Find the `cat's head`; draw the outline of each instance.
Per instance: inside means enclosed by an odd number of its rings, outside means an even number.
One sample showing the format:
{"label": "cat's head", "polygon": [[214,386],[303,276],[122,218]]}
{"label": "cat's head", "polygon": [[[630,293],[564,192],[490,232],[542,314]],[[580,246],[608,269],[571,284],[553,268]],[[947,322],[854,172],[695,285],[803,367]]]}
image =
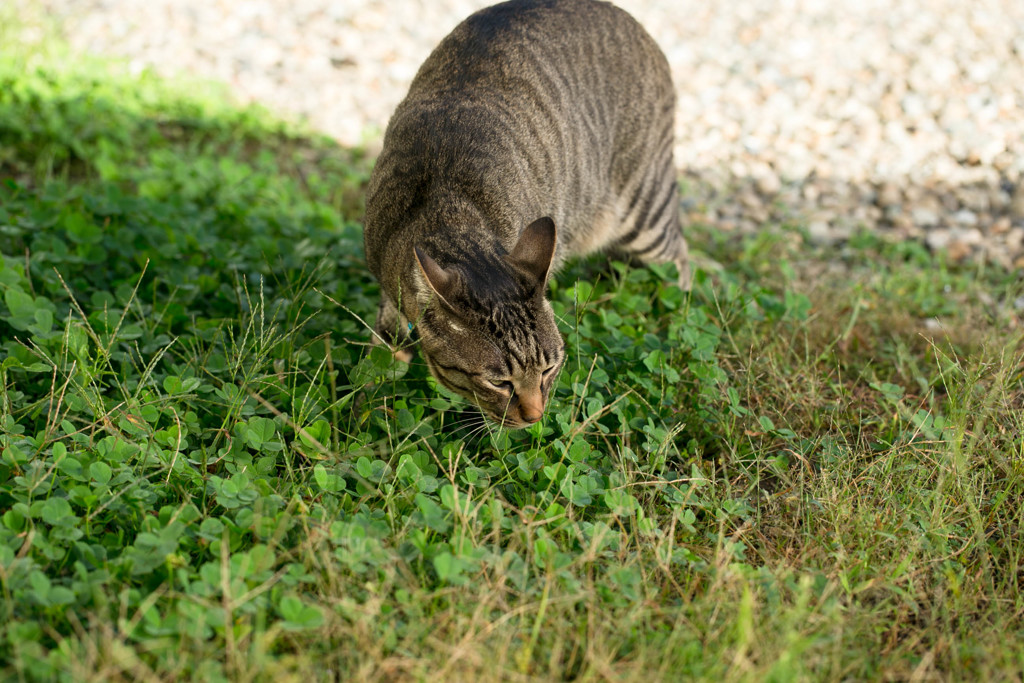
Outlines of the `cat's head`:
{"label": "cat's head", "polygon": [[417,324],[421,350],[432,374],[445,387],[477,404],[489,418],[511,428],[525,427],[540,420],[564,357],[564,343],[544,293],[556,246],[556,230],[551,218],[541,218],[525,228],[514,248],[507,254],[481,255],[477,262],[440,265],[420,246],[414,250],[429,298]]}

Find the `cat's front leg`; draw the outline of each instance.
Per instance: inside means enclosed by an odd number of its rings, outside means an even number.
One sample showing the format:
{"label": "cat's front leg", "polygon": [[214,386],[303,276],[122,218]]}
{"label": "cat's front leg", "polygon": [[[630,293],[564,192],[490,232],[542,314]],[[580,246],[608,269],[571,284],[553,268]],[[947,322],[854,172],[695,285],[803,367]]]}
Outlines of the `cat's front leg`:
{"label": "cat's front leg", "polygon": [[387,294],[382,292],[374,328],[374,343],[385,343],[390,347],[397,360],[408,363],[412,360],[411,346],[412,342],[409,333],[410,325],[396,305]]}
{"label": "cat's front leg", "polygon": [[672,257],[672,261],[676,264],[678,272],[678,285],[685,293],[691,290],[692,276],[688,246],[684,237],[680,236],[678,244]]}

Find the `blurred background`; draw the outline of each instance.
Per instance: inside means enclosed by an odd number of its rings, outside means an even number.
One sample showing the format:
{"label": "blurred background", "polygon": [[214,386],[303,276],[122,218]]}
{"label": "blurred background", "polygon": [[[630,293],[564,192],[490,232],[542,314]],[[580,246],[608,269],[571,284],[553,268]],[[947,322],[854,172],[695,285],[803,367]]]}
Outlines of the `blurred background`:
{"label": "blurred background", "polygon": [[[732,0],[623,0],[619,3],[639,20],[663,47],[673,70],[679,96],[676,161],[682,174],[689,220],[709,223],[724,231],[754,231],[768,221],[798,223],[819,244],[840,244],[861,226],[901,239],[918,238],[934,249],[946,249],[954,260],[980,260],[1022,268],[1024,261],[1024,5],[1021,0]],[[54,20],[76,51],[125,57],[134,68],[195,75],[225,82],[241,101],[256,101],[287,117],[300,118],[347,146],[363,146],[374,153],[390,114],[430,49],[465,16],[491,2],[478,0],[9,0],[28,21]]]}

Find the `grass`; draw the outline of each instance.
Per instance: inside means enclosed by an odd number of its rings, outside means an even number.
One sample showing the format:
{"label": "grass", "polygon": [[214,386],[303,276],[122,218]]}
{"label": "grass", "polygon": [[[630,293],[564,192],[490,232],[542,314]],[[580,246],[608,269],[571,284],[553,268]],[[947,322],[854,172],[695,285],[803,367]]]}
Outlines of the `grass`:
{"label": "grass", "polygon": [[52,39],[29,43],[10,20],[0,30],[0,657],[0,678],[15,680],[727,680],[1021,680],[1024,665],[1022,396],[1024,391],[1018,276],[989,267],[954,268],[919,247],[861,234],[840,250],[821,252],[806,246],[798,226],[768,226],[756,237],[735,238],[693,225],[690,243],[724,266],[712,279],[699,273],[692,297],[671,287],[671,274],[590,259],[560,274],[550,293],[571,351],[545,421],[523,432],[493,432],[435,384],[420,362],[394,365],[386,352],[366,346],[378,288],[362,262],[360,203],[371,160],[252,109],[235,107],[212,87],[175,83],[67,53]]}

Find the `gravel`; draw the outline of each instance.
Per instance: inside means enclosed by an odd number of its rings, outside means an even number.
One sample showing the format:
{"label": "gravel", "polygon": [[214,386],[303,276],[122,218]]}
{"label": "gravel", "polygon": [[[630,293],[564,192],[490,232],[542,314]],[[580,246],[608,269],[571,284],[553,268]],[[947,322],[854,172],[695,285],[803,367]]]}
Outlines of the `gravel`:
{"label": "gravel", "polygon": [[[1024,267],[1024,3],[1019,0],[737,0],[715,3],[704,0],[621,0],[619,4],[640,20],[665,49],[679,90],[676,161],[688,185],[684,206],[691,220],[709,223],[725,231],[755,231],[766,221],[798,223],[820,244],[839,244],[862,225],[896,239],[916,239],[957,259]],[[346,145],[376,147],[390,114],[430,49],[460,20],[489,1],[470,0],[12,0],[23,8],[39,7],[59,21],[67,38],[77,50],[126,57],[136,68],[152,67],[162,73],[184,72],[226,82],[242,101],[257,101],[284,115],[302,118]]]}

